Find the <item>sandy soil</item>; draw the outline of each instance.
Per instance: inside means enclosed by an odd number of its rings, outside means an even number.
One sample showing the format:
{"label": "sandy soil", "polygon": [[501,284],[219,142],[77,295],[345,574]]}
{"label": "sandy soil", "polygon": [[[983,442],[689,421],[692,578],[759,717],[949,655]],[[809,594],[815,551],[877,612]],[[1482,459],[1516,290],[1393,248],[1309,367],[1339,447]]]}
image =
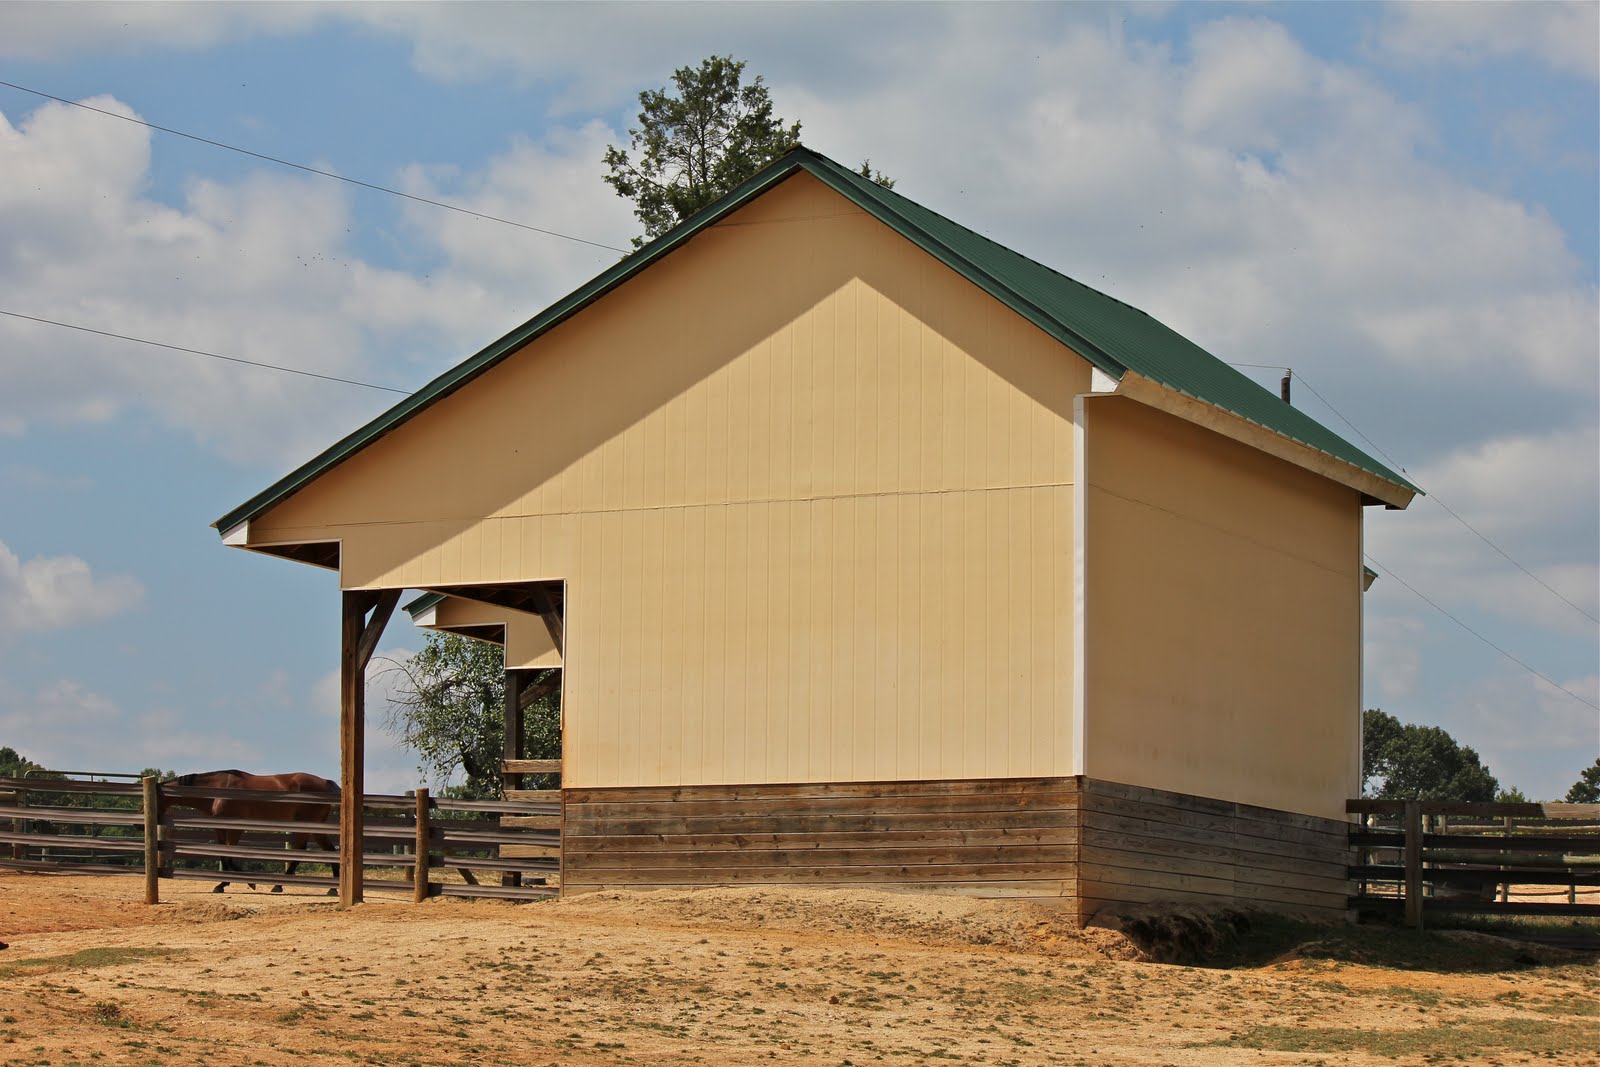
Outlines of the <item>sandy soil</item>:
{"label": "sandy soil", "polygon": [[533,905],[435,899],[423,904],[373,902],[343,913],[310,889],[275,895],[238,886],[216,897],[205,883],[163,883],[164,904],[145,907],[140,880],[0,873],[0,1043],[0,1064],[711,1064],[796,1063],[826,1065],[965,1063],[999,1065],[1529,1063],[1600,1064],[1600,972],[1589,959],[1540,948],[1507,953],[1482,935],[1459,934],[1469,957],[1510,959],[1504,967],[1394,970],[1302,950],[1249,969],[1203,969],[1152,963],[1133,939],[1108,929],[1080,931],[1046,908],[1020,903],[860,892],[751,889],[677,893],[604,894]]}

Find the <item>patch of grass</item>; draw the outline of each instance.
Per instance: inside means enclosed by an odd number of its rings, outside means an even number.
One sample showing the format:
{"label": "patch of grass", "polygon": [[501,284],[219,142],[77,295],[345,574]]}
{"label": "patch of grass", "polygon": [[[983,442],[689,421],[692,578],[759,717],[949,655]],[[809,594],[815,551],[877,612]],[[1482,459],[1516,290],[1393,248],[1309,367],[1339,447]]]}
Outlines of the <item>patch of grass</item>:
{"label": "patch of grass", "polygon": [[116,965],[157,956],[185,955],[181,950],[162,948],[106,948],[85,949],[68,955],[28,958],[9,961],[0,966],[0,978],[10,977],[25,972],[34,973],[65,970],[83,970]]}
{"label": "patch of grass", "polygon": [[90,1018],[99,1025],[123,1028],[131,1026],[132,1022],[125,1014],[121,1006],[111,1001],[98,1001],[91,1007]]}
{"label": "patch of grass", "polygon": [[1590,1055],[1600,1044],[1600,1026],[1533,1019],[1514,1019],[1458,1021],[1413,1029],[1375,1029],[1290,1026],[1261,1026],[1203,1045],[1307,1053],[1359,1052],[1386,1057],[1422,1056],[1467,1058],[1493,1052],[1513,1051],[1554,1057],[1564,1053]]}
{"label": "patch of grass", "polygon": [[1600,950],[1600,918],[1526,915],[1490,915],[1463,913],[1447,913],[1436,916],[1428,915],[1428,923],[1436,929],[1463,929],[1515,939],[1544,940],[1557,941],[1578,949]]}

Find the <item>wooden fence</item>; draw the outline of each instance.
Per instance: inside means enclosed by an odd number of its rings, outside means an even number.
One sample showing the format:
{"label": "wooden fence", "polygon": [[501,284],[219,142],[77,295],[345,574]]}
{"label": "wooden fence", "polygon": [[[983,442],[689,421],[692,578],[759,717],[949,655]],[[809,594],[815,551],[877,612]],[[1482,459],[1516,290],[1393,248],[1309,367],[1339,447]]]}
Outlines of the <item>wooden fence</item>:
{"label": "wooden fence", "polygon": [[[327,865],[337,861],[338,824],[216,817],[174,806],[161,816],[162,799],[218,799],[268,803],[333,803],[336,821],[338,798],[327,794],[208,789],[159,783],[152,778],[124,783],[53,777],[0,778],[0,869],[145,876],[147,903],[159,901],[159,878],[338,888],[337,878],[320,874],[282,874],[286,862]],[[525,789],[512,801],[472,801],[435,798],[422,788],[408,795],[365,795],[366,821],[362,848],[367,889],[407,893],[419,901],[430,895],[534,899],[556,894],[560,868],[560,798],[554,790],[547,798]],[[311,832],[331,840],[335,851],[287,849],[289,835]],[[243,868],[238,872],[218,873],[224,859]],[[219,844],[223,832],[238,832],[236,844]],[[498,884],[485,884],[480,875],[498,876]],[[447,871],[455,871],[461,881],[445,880]]]}
{"label": "wooden fence", "polygon": [[1600,804],[1484,803],[1354,800],[1347,802],[1347,812],[1362,816],[1362,823],[1351,827],[1350,843],[1358,850],[1358,863],[1350,872],[1359,889],[1351,905],[1362,910],[1403,912],[1407,924],[1421,928],[1425,912],[1466,912],[1600,917]]}

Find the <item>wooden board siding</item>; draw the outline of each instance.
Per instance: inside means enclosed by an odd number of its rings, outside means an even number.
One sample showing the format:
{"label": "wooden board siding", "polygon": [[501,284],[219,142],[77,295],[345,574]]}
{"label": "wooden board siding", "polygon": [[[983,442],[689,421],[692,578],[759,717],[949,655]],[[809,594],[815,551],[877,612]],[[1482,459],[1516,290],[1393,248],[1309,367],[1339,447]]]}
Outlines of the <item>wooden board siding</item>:
{"label": "wooden board siding", "polygon": [[1086,778],[1079,794],[1079,887],[1081,918],[1088,922],[1099,910],[1149,903],[1233,904],[1336,920],[1345,918],[1351,885],[1346,868],[1353,860],[1347,822],[1154,789]]}
{"label": "wooden board siding", "polygon": [[579,893],[608,888],[656,888],[753,884],[874,887],[989,896],[1059,898],[1071,897],[1078,838],[1078,783],[1069,777],[938,781],[586,789],[564,790],[563,893]]}

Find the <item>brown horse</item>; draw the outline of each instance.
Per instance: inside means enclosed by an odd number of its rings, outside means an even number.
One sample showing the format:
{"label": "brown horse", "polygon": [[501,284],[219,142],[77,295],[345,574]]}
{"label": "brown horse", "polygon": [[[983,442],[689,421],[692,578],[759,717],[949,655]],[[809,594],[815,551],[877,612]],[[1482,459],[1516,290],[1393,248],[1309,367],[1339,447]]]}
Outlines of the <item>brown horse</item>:
{"label": "brown horse", "polygon": [[[256,775],[234,769],[183,775],[168,781],[167,785],[198,788],[297,793],[327,793],[333,795],[330,802],[174,797],[163,795],[158,809],[164,818],[170,808],[176,806],[191,808],[211,817],[319,824],[328,823],[338,810],[340,790],[338,783],[312,774],[301,772],[272,775]],[[337,847],[332,837],[325,833],[308,830],[290,834],[290,848],[307,850],[309,840],[337,855]],[[232,846],[238,843],[245,831],[241,829],[215,829],[217,844]],[[219,869],[224,873],[240,871],[231,860],[224,857],[219,860]],[[286,861],[284,876],[293,876],[301,860]],[[212,890],[221,894],[231,882],[224,880]],[[331,864],[335,879],[339,873],[338,863]],[[272,893],[282,892],[282,884],[273,886]],[[329,888],[328,895],[336,895],[337,890]]]}

